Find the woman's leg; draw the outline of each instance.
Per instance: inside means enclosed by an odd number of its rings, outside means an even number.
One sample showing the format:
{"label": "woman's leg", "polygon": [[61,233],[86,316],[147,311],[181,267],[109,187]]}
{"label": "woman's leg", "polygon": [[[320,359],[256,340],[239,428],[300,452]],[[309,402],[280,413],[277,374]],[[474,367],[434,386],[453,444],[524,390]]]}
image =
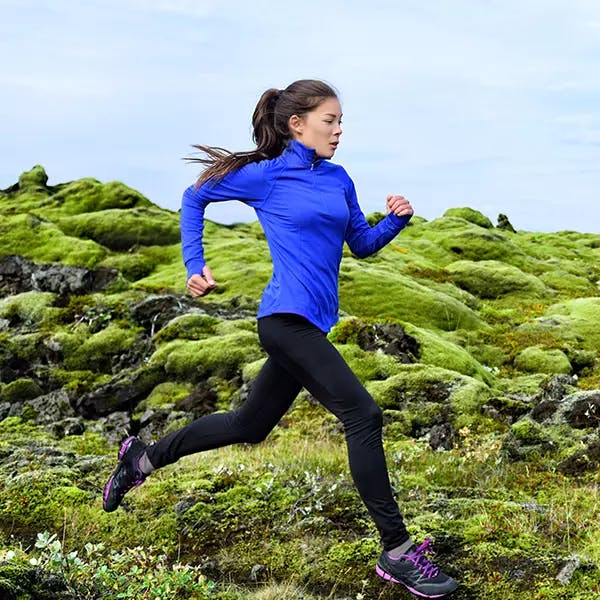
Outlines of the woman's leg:
{"label": "woman's leg", "polygon": [[259,319],[258,330],[261,343],[268,353],[289,372],[291,376],[309,390],[323,405],[340,419],[344,427],[348,450],[350,469],[356,486],[379,531],[385,549],[389,550],[406,542],[409,537],[391,489],[382,443],[382,413],[379,407],[323,332],[299,315],[277,314]]}
{"label": "woman's leg", "polygon": [[249,396],[240,409],[232,412],[211,414],[203,416],[188,425],[168,435],[146,449],[147,456],[154,469],[173,463],[184,456],[198,452],[240,442],[255,443],[262,441],[275,426],[291,405],[302,387],[289,373],[276,362],[268,358],[252,385]]}

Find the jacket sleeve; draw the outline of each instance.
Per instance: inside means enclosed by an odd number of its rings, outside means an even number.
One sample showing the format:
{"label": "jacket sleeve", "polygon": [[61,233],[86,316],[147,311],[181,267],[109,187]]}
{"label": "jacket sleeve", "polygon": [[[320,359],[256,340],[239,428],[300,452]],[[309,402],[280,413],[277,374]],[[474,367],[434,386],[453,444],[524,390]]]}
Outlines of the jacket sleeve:
{"label": "jacket sleeve", "polygon": [[345,234],[345,239],[352,253],[360,258],[365,258],[377,252],[393,239],[408,223],[412,216],[404,216],[400,217],[391,212],[375,226],[370,226],[359,206],[354,184],[349,177],[346,192],[346,198],[350,214]]}
{"label": "jacket sleeve", "polygon": [[206,206],[211,202],[238,200],[255,208],[260,206],[268,194],[264,163],[254,162],[230,173],[217,182],[208,181],[195,190],[194,185],[190,186],[183,193],[180,217],[180,226],[183,260],[187,270],[188,278],[195,274],[201,274],[205,263],[203,245],[204,215]]}

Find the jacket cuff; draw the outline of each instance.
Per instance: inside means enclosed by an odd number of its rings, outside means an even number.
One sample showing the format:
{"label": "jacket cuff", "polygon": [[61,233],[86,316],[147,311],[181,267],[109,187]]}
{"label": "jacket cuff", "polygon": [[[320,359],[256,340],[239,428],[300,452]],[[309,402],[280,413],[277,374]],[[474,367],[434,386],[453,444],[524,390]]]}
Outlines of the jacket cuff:
{"label": "jacket cuff", "polygon": [[202,271],[206,263],[204,261],[197,259],[191,261],[186,265],[187,271],[187,276],[188,280],[194,274],[202,275]]}
{"label": "jacket cuff", "polygon": [[399,231],[405,227],[411,219],[412,215],[398,216],[391,212],[387,216],[388,221],[393,225],[393,227]]}

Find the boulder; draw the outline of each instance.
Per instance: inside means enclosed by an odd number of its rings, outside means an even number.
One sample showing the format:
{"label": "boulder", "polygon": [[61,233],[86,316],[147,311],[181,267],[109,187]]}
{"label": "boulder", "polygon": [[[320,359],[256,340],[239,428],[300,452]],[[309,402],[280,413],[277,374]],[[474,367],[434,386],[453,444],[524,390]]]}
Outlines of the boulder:
{"label": "boulder", "polygon": [[101,268],[93,269],[51,263],[45,264],[37,264],[19,255],[9,255],[0,259],[0,294],[16,294],[33,290],[61,294],[85,294],[102,290],[117,279],[118,273],[116,269]]}

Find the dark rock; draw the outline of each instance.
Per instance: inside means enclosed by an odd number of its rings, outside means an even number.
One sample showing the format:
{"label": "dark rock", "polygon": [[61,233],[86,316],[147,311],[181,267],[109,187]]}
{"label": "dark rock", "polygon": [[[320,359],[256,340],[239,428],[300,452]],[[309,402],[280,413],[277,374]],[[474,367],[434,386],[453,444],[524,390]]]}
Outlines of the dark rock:
{"label": "dark rock", "polygon": [[76,406],[76,411],[85,418],[91,419],[107,415],[116,410],[131,410],[150,393],[153,388],[164,380],[164,372],[159,369],[143,368],[136,371],[118,375],[108,383],[99,387],[91,392],[80,397]]}
{"label": "dark rock", "polygon": [[80,417],[70,417],[50,424],[47,428],[55,437],[60,438],[73,435],[82,435],[85,431],[85,425],[84,420]]}
{"label": "dark rock", "polygon": [[589,471],[595,470],[600,467],[600,439],[596,438],[589,442],[587,447],[576,451],[571,455],[564,459],[558,466],[559,471],[566,475],[575,476],[583,474]]}
{"label": "dark rock", "polygon": [[562,400],[567,396],[576,391],[577,381],[573,376],[566,374],[560,374],[552,377],[547,381],[540,385],[541,391],[533,400],[536,404],[532,410],[530,416],[535,420],[541,423],[549,420],[556,412]]}
{"label": "dark rock", "polygon": [[37,264],[18,255],[9,255],[0,259],[0,294],[15,294],[33,290],[56,293],[60,295],[73,294],[85,294],[102,290],[117,279],[118,273],[116,269],[101,268],[94,270],[83,267],[74,267],[57,264]]}
{"label": "dark rock", "polygon": [[555,415],[555,420],[559,423],[566,423],[575,428],[584,428],[597,426],[600,421],[600,390],[593,390],[595,391],[579,392],[567,397],[561,402]]}
{"label": "dark rock", "polygon": [[36,424],[50,424],[64,419],[70,417],[75,417],[75,412],[71,406],[70,398],[66,391],[61,389],[25,402],[25,405],[30,407],[34,410]]}
{"label": "dark rock", "polygon": [[499,213],[497,220],[497,228],[515,233],[516,231],[505,214]]}
{"label": "dark rock", "polygon": [[176,402],[177,409],[192,413],[195,418],[214,412],[218,398],[216,392],[205,384],[200,384],[187,396]]}
{"label": "dark rock", "polygon": [[121,411],[111,413],[109,416],[100,418],[96,422],[89,426],[89,430],[99,432],[110,444],[117,445],[132,432],[132,422],[129,413]]}
{"label": "dark rock", "polygon": [[21,416],[23,410],[24,404],[23,402],[14,402],[16,403],[11,403],[9,412],[7,416],[12,417],[16,416],[19,417]]}
{"label": "dark rock", "polygon": [[151,337],[161,329],[172,319],[188,312],[193,308],[197,308],[196,302],[190,297],[182,295],[167,294],[162,296],[152,295],[131,306],[131,314],[133,319],[140,325],[144,327]]}
{"label": "dark rock", "polygon": [[176,515],[180,516],[184,514],[198,503],[198,501],[194,499],[189,499],[185,500],[182,500],[176,503],[174,507],[174,512],[175,510]]}
{"label": "dark rock", "polygon": [[262,573],[263,575],[265,571],[265,566],[261,564],[255,564],[252,568],[249,577],[249,581],[253,581],[254,582],[258,581],[261,577]]}
{"label": "dark rock", "polygon": [[341,343],[354,342],[362,349],[366,351],[375,351],[379,350],[399,358],[402,363],[414,363],[420,356],[419,344],[416,339],[406,333],[400,325],[395,323],[388,324],[370,323],[357,319],[353,319],[337,333],[336,341]]}
{"label": "dark rock", "polygon": [[450,422],[438,425],[433,425],[429,434],[429,445],[433,450],[437,450],[441,448],[445,450],[451,450],[454,444],[455,436],[454,430]]}
{"label": "dark rock", "polygon": [[181,421],[181,426],[192,422],[194,417],[191,413],[166,409],[148,409],[142,416],[140,423],[140,427],[137,436],[141,441],[148,444],[152,443],[166,434],[166,430],[176,421]]}
{"label": "dark rock", "polygon": [[9,416],[10,408],[11,408],[11,404],[7,402],[0,402],[0,421],[4,419]]}

